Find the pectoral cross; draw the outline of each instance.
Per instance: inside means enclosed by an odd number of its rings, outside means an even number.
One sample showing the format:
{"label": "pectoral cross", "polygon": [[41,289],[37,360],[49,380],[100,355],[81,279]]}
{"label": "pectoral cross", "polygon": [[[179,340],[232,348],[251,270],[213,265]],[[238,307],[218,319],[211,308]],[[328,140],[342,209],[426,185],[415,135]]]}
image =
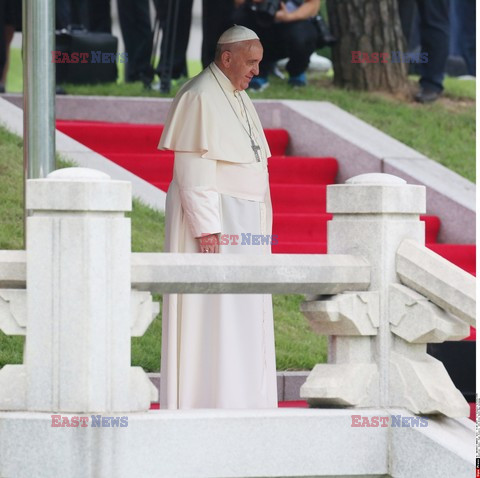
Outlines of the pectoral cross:
{"label": "pectoral cross", "polygon": [[260,162],[261,160],[259,152],[261,148],[260,147],[260,146],[255,144],[252,138],[251,141],[251,147],[253,151],[257,162]]}

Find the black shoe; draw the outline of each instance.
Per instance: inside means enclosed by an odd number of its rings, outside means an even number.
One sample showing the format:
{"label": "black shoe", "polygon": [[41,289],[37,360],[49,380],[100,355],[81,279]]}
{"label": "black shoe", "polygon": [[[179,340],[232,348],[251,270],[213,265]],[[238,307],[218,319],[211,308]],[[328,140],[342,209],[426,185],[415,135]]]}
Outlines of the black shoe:
{"label": "black shoe", "polygon": [[421,88],[419,92],[415,95],[414,99],[418,102],[423,104],[427,103],[431,103],[437,100],[440,96],[442,92],[437,90],[427,89],[425,89]]}
{"label": "black shoe", "polygon": [[5,93],[5,85],[1,83],[0,84],[0,94]]}

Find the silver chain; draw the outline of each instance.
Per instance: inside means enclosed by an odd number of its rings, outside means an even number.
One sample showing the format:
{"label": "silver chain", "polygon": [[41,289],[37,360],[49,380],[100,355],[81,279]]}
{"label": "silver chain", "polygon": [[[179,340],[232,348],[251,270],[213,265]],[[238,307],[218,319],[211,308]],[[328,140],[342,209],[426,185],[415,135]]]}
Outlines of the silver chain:
{"label": "silver chain", "polygon": [[239,91],[240,99],[244,109],[248,127],[248,132],[238,115],[230,101],[225,91],[220,82],[216,76],[210,65],[209,64],[209,68],[226,99],[231,108],[242,127],[249,137],[255,156],[257,156],[254,148],[260,149],[259,145],[256,145],[252,134],[252,129],[248,117],[248,115],[245,104],[241,95]]}

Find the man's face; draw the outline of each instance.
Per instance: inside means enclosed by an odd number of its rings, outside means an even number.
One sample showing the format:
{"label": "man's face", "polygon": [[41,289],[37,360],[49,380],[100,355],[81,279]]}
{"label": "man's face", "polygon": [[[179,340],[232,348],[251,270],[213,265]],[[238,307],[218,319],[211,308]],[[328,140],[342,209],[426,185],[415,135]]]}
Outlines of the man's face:
{"label": "man's face", "polygon": [[224,68],[224,72],[237,90],[243,90],[247,88],[252,78],[259,74],[259,64],[263,56],[263,48],[259,40],[250,40],[238,44],[230,51],[225,51],[222,55],[222,64]]}

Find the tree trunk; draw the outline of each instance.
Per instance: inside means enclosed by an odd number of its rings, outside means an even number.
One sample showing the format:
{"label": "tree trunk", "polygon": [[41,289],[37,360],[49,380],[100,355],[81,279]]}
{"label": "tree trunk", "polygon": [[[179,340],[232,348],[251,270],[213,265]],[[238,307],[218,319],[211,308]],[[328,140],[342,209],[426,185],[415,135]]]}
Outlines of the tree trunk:
{"label": "tree trunk", "polygon": [[399,17],[397,0],[327,0],[328,12],[331,30],[338,39],[338,43],[333,47],[332,56],[334,71],[334,83],[339,87],[370,91],[382,90],[394,93],[406,94],[408,90],[407,66],[403,61],[395,62],[391,61],[399,58],[397,51],[403,56],[404,52],[404,38]]}

